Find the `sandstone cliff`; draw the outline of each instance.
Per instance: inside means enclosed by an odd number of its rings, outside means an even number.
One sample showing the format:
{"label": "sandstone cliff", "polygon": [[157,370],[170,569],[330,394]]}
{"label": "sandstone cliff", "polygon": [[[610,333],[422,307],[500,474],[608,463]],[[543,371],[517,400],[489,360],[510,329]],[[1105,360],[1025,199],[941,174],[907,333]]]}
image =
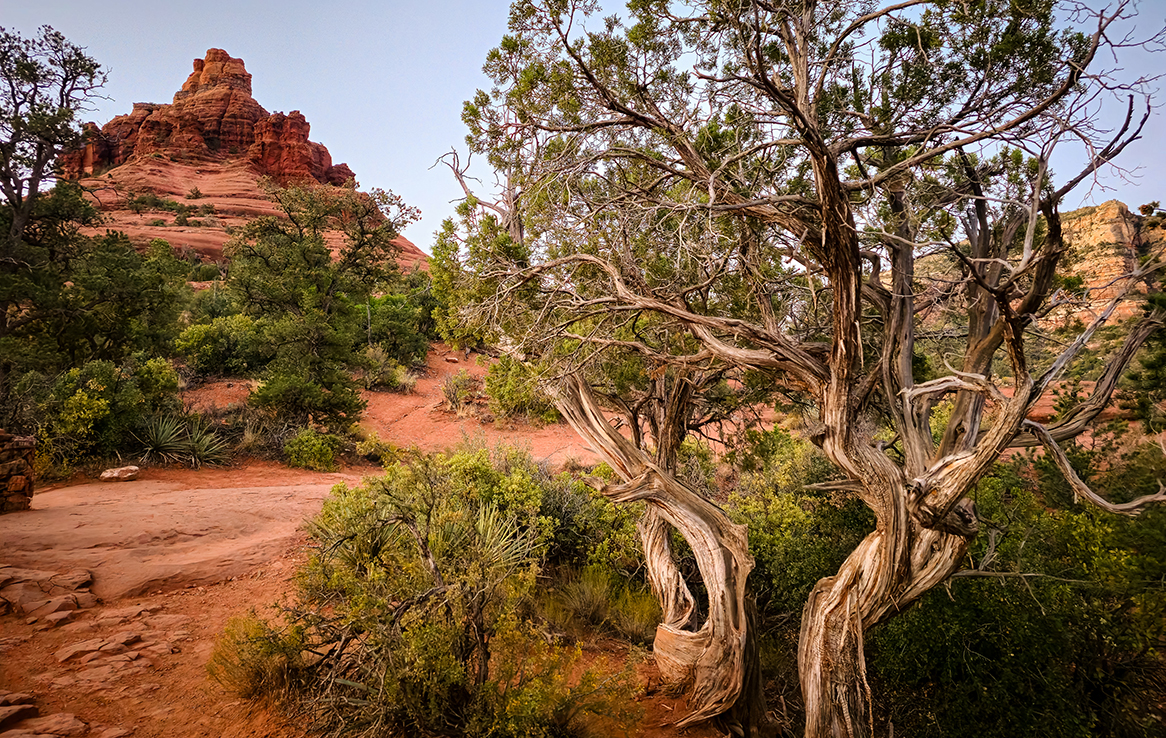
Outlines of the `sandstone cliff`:
{"label": "sandstone cliff", "polygon": [[[132,111],[101,126],[87,124],[88,137],[84,149],[61,158],[60,166],[65,177],[79,179],[105,218],[99,232],[109,229],[123,232],[142,247],[156,237],[168,241],[175,249],[196,252],[207,260],[220,260],[230,230],[257,216],[278,214],[261,189],[259,179],[266,176],[282,181],[309,180],[340,186],[355,179],[347,164],[334,165],[326,147],[309,140],[310,125],[300,112],[270,114],[251,97],[251,77],[242,61],[219,49],[209,49],[204,59],[195,59],[192,72],[169,104],[135,103]],[[403,236],[397,240],[403,268],[425,267],[427,256]],[[156,195],[152,205],[142,205],[142,195]],[[190,212],[177,218],[176,205]]]}
{"label": "sandstone cliff", "polygon": [[[1077,302],[1057,309],[1050,317],[1058,323],[1076,319],[1087,324],[1126,288],[1126,281],[1119,278],[1135,270],[1142,255],[1162,247],[1166,234],[1155,221],[1133,213],[1121,202],[1111,200],[1096,206],[1062,214],[1062,224],[1068,249],[1062,263],[1064,275],[1080,278],[1086,291]],[[1111,324],[1139,313],[1148,287],[1147,283],[1136,283],[1115,309]]]}
{"label": "sandstone cliff", "polygon": [[310,125],[300,112],[270,114],[251,96],[251,74],[247,72],[243,61],[220,49],[208,49],[205,59],[194,59],[193,71],[169,104],[135,103],[131,114],[119,116],[100,128],[92,123],[86,125],[87,141],[84,149],[61,158],[62,174],[72,180],[154,154],[186,162],[244,159],[260,174],[283,180],[311,178],[323,183],[342,184],[354,175],[346,164],[334,165],[326,147],[309,140]]}

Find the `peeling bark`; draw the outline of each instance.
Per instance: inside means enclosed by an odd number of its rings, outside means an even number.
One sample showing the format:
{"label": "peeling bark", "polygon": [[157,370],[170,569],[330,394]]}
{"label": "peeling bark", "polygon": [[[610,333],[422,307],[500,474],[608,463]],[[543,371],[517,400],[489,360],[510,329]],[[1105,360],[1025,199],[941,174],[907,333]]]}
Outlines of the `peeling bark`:
{"label": "peeling bark", "polygon": [[[625,481],[620,485],[600,485],[599,491],[614,502],[645,501],[659,522],[648,521],[647,555],[657,559],[649,569],[667,577],[653,583],[673,604],[657,631],[653,649],[660,671],[671,683],[686,686],[691,711],[676,723],[682,727],[724,714],[738,701],[744,682],[748,620],[745,595],[746,579],[755,562],[748,551],[746,527],[732,523],[722,510],[661,469],[647,455],[614,430],[607,421],[587,384],[574,375],[549,389],[562,416]],[[708,618],[694,631],[691,596],[682,580],[667,574],[676,570],[669,549],[659,543],[668,533],[664,524],[676,528],[691,546],[709,596]]]}

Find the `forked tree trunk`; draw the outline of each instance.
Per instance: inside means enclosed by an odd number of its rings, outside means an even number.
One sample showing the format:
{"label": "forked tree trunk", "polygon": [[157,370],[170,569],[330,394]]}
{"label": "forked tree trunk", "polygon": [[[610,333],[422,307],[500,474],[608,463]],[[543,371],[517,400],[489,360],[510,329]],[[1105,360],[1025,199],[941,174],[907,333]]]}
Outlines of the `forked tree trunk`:
{"label": "forked tree trunk", "polygon": [[[749,621],[745,595],[746,579],[755,562],[748,551],[746,527],[732,523],[719,508],[658,467],[646,454],[616,432],[605,418],[587,383],[572,375],[549,389],[558,409],[581,437],[626,481],[620,485],[599,485],[600,492],[616,503],[644,500],[657,518],[645,519],[645,554],[651,558],[652,586],[661,597],[667,619],[658,626],[653,651],[661,672],[670,682],[686,686],[691,711],[676,723],[682,727],[725,714],[734,706],[743,690]],[[708,593],[708,619],[695,629],[691,594],[677,571],[667,542],[668,526],[676,528],[691,546]]]}

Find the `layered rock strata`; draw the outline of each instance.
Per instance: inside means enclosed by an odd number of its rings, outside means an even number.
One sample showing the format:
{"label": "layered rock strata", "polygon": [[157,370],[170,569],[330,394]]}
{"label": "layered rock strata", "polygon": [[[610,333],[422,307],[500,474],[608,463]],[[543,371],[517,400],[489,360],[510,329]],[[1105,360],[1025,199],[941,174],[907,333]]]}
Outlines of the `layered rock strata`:
{"label": "layered rock strata", "polygon": [[204,59],[194,59],[193,70],[170,104],[135,103],[130,114],[116,117],[104,126],[87,123],[85,148],[61,158],[61,173],[70,180],[90,175],[134,159],[154,155],[189,162],[229,159],[245,159],[260,174],[283,180],[312,178],[322,183],[343,184],[354,176],[347,164],[334,165],[326,147],[309,140],[310,126],[300,111],[270,114],[252,96],[251,78],[242,59],[234,58],[221,49],[209,49]]}
{"label": "layered rock strata", "polygon": [[1067,276],[1080,278],[1083,291],[1069,290],[1059,296],[1066,303],[1049,315],[1054,325],[1078,320],[1087,325],[1116,298],[1120,300],[1109,322],[1113,324],[1140,313],[1149,285],[1144,281],[1136,281],[1131,285],[1126,277],[1137,270],[1141,257],[1162,247],[1165,234],[1153,220],[1131,213],[1125,205],[1115,199],[1093,207],[1082,208],[1062,215],[1062,225],[1068,250],[1062,262],[1061,272]]}

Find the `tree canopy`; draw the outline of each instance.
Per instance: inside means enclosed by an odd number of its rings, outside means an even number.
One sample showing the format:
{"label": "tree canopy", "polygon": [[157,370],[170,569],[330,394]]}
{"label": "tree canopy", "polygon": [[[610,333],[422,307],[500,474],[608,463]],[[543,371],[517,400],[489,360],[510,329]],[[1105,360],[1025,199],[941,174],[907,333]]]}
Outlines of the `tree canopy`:
{"label": "tree canopy", "polygon": [[[1058,352],[1037,351],[1041,317],[1074,296],[1058,288],[1057,270],[1065,249],[1060,202],[1135,141],[1150,111],[1147,80],[1119,79],[1103,67],[1107,56],[1131,44],[1160,44],[1162,38],[1121,37],[1134,9],[1124,1],[1099,10],[1050,0],[858,2],[629,2],[626,17],[595,18],[596,2],[518,0],[511,7],[510,32],[485,61],[494,85],[464,106],[471,151],[486,155],[505,183],[497,200],[468,199],[462,223],[447,226],[442,257],[454,297],[445,318],[465,336],[490,331],[517,355],[553,364],[548,384],[562,413],[625,478],[605,491],[617,500],[644,499],[671,525],[711,546],[701,574],[713,601],[741,599],[739,584],[753,565],[744,544],[669,473],[610,429],[590,384],[602,356],[636,354],[682,375],[695,369],[754,374],[803,405],[808,433],[844,477],[830,486],[856,494],[873,512],[876,525],[835,574],[818,582],[804,608],[799,659],[808,735],[867,735],[872,721],[864,672],[863,631],[897,614],[958,569],[979,526],[968,494],[1009,446],[1042,445],[1081,496],[1112,512],[1133,513],[1158,496],[1114,503],[1092,493],[1074,472],[1059,444],[1080,434],[1108,403],[1125,366],[1165,317],[1155,308],[1135,322],[1090,396],[1046,426],[1026,418],[1116,309],[1116,299]],[[676,626],[674,636],[695,639],[681,656],[696,699],[690,721],[727,711],[741,692],[746,637],[741,607],[728,606],[724,620]],[[1090,159],[1082,170],[1057,179],[1049,167],[1054,150],[1081,143]],[[1139,280],[1157,281],[1158,253],[1117,282],[1122,293]],[[1116,101],[1126,112],[1123,125],[1109,132],[1099,124],[1098,107]],[[940,404],[951,413],[938,437],[932,430]],[[711,563],[735,561],[728,574]]]}

